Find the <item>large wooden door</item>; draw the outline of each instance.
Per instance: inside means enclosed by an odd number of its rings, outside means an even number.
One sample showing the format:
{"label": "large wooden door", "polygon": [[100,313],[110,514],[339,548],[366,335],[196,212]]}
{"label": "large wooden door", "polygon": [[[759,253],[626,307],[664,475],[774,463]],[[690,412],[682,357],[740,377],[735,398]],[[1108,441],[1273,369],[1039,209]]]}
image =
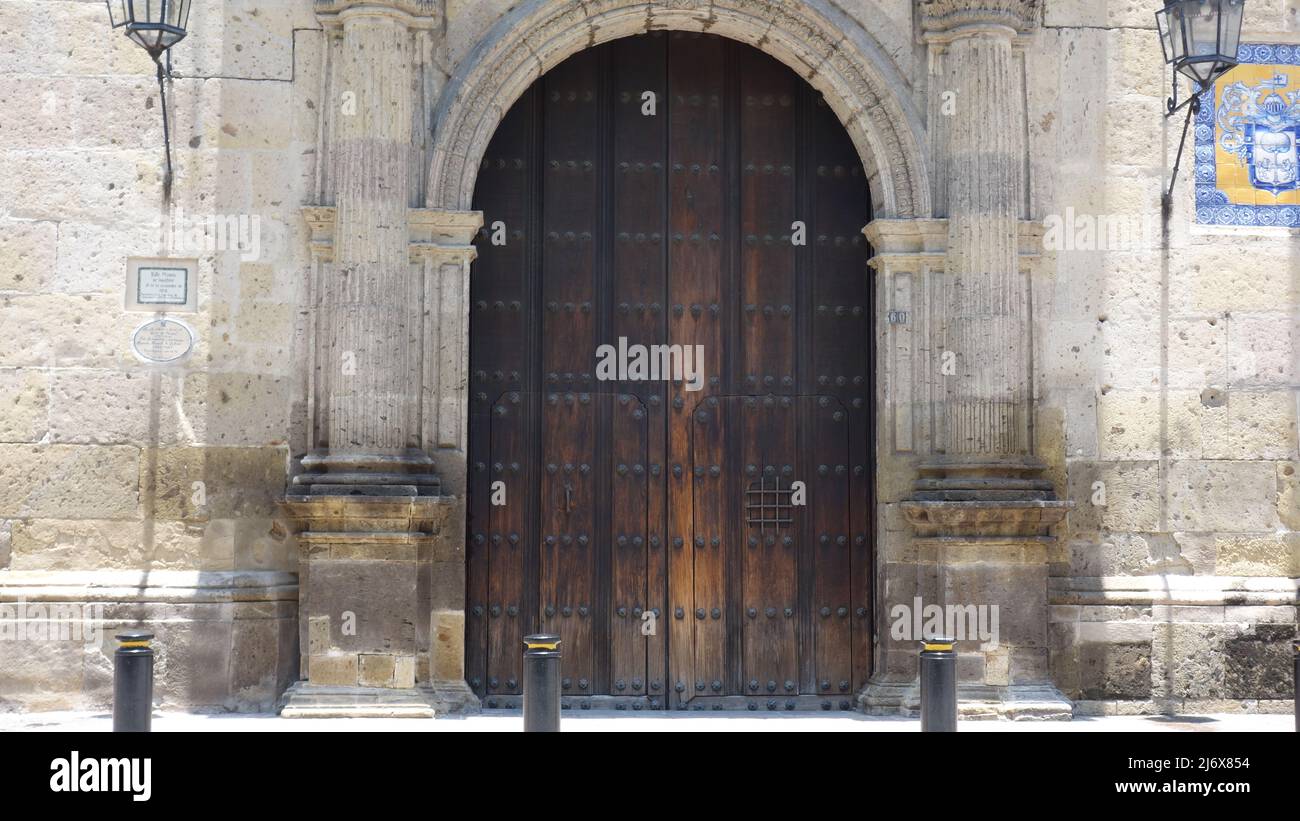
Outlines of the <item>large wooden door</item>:
{"label": "large wooden door", "polygon": [[[867,180],[853,145],[826,103],[792,71],[760,52],[716,36],[660,32],[584,50],[546,75],[511,108],[485,154],[475,196],[485,220],[472,273],[467,678],[488,706],[519,706],[522,636],[543,629],[563,636],[562,691],[577,704],[633,708],[845,709],[870,672],[872,432],[872,291],[862,228],[871,218]],[[640,345],[655,363],[663,349],[699,367],[697,382],[635,366]],[[611,372],[601,367],[612,350],[625,368]]]}

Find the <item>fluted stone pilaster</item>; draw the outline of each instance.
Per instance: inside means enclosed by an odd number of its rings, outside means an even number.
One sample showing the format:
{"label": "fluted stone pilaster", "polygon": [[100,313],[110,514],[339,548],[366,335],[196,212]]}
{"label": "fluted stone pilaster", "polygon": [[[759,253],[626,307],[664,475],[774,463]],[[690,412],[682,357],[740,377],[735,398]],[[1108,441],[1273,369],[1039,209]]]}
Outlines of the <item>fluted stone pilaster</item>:
{"label": "fluted stone pilaster", "polygon": [[324,279],[320,301],[322,338],[317,350],[324,438],[331,452],[397,453],[418,445],[418,396],[410,391],[418,384],[420,345],[420,286],[410,274],[407,215],[410,169],[408,149],[411,139],[411,38],[403,22],[394,16],[351,12],[343,15],[343,39],[338,53],[343,114],[335,119],[335,135],[330,157],[336,188],[336,218],[334,264],[331,275]]}
{"label": "fluted stone pilaster", "polygon": [[943,125],[948,140],[944,157],[949,237],[942,302],[943,322],[940,368],[944,407],[938,419],[936,450],[955,460],[1019,460],[1029,453],[1030,386],[1027,281],[1019,266],[1020,219],[1024,214],[1024,100],[1013,43],[1033,4],[991,0],[987,2],[949,1],[924,3],[925,24],[942,54],[942,89],[933,90],[950,101]]}

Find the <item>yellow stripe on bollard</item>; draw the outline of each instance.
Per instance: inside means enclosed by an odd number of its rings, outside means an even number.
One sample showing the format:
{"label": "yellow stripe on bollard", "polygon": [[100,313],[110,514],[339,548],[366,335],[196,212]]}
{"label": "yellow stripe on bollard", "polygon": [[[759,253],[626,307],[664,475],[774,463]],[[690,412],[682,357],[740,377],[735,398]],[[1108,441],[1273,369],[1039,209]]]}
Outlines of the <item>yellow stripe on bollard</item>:
{"label": "yellow stripe on bollard", "polygon": [[149,641],[122,641],[119,646],[124,648],[141,647],[149,647]]}
{"label": "yellow stripe on bollard", "polygon": [[527,649],[540,649],[555,650],[558,646],[558,642],[551,643],[527,643],[526,645]]}
{"label": "yellow stripe on bollard", "polygon": [[952,650],[954,645],[950,643],[943,644],[935,643],[924,643],[924,651],[948,651]]}

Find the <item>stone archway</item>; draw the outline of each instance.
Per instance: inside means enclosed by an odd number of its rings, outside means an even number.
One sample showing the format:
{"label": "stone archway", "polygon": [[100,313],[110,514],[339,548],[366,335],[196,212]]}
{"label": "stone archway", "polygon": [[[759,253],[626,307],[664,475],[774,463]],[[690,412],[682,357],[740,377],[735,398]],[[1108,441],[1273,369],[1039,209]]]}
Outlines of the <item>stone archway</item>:
{"label": "stone archway", "polygon": [[426,206],[432,210],[469,211],[480,160],[502,117],[516,99],[540,76],[579,50],[612,40],[652,30],[690,30],[722,35],[756,47],[786,64],[824,95],[852,139],[879,195],[875,215],[882,218],[925,218],[931,214],[930,181],[924,150],[927,140],[921,115],[903,90],[907,84],[873,36],[827,0],[806,0],[797,4],[768,0],[621,0],[569,1],[528,0],[498,21],[457,71],[443,93],[438,107]]}

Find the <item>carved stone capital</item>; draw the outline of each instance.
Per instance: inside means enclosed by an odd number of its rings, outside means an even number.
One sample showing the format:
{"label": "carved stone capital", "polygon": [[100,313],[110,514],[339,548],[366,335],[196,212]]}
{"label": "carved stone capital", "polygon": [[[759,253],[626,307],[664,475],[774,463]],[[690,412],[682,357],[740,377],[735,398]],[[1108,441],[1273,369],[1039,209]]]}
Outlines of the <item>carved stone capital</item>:
{"label": "carved stone capital", "polygon": [[452,211],[437,209],[412,209],[409,214],[410,235],[412,260],[428,258],[435,264],[446,262],[472,262],[478,255],[472,241],[483,224],[483,213],[475,211]]}
{"label": "carved stone capital", "polygon": [[332,28],[340,26],[344,16],[350,12],[373,15],[378,14],[387,14],[400,17],[409,26],[415,28],[439,28],[444,20],[445,0],[315,0],[314,4],[317,17],[325,27]]}
{"label": "carved stone capital", "polygon": [[331,206],[309,206],[301,209],[305,221],[309,227],[310,235],[309,242],[313,258],[319,261],[330,261],[333,256],[333,239],[335,232],[337,209]]}
{"label": "carved stone capital", "polygon": [[[472,242],[483,222],[481,211],[451,211],[436,209],[409,209],[408,214],[408,231],[412,263],[427,258],[436,262],[473,262],[478,252]],[[337,209],[332,206],[307,206],[300,209],[309,230],[310,247],[313,258],[321,262],[333,262],[337,214]]]}
{"label": "carved stone capital", "polygon": [[1026,33],[1036,26],[1040,15],[1041,0],[920,0],[921,28],[929,35],[951,34],[960,29],[971,27],[1001,26],[1009,28],[1019,34]]}

